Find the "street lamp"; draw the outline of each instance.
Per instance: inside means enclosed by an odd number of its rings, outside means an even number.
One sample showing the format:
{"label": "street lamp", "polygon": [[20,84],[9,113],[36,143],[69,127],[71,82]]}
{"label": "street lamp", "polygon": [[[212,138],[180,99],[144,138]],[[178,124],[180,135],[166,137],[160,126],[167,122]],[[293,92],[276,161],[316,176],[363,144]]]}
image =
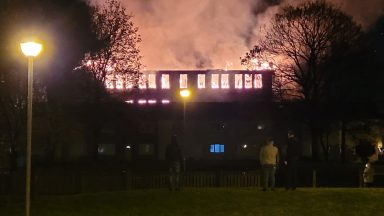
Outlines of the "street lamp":
{"label": "street lamp", "polygon": [[31,152],[32,142],[31,144],[32,138],[32,114],[33,82],[33,58],[37,56],[41,52],[42,48],[42,44],[34,42],[27,42],[19,44],[23,53],[28,59],[28,80],[27,113],[27,138],[26,161],[26,216],[30,216],[30,193],[31,171]]}
{"label": "street lamp", "polygon": [[[186,101],[190,96],[191,93],[190,90],[186,89],[181,89],[180,92],[180,96],[182,97],[183,101],[183,142],[185,146],[186,136]],[[186,165],[185,156],[183,159],[183,170],[185,173],[186,169]]]}
{"label": "street lamp", "polygon": [[187,89],[183,89],[181,90],[180,91],[180,95],[183,99],[183,128],[185,131],[185,123],[186,119],[185,121],[186,111],[186,101],[187,99],[190,95],[190,91]]}

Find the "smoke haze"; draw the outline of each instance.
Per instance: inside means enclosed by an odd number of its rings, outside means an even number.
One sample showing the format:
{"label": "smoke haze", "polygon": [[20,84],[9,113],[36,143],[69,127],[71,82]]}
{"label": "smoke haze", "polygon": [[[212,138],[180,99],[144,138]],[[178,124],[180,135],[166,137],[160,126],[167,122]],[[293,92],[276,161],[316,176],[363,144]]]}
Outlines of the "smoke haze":
{"label": "smoke haze", "polygon": [[[254,46],[260,36],[260,28],[268,25],[276,12],[285,4],[297,4],[304,1],[298,0],[121,0],[123,4],[134,16],[134,21],[137,26],[142,37],[140,48],[143,58],[143,63],[148,70],[171,69],[241,69],[240,59],[248,50]],[[367,28],[380,16],[384,15],[384,0],[330,0],[333,4],[352,16],[356,22]]]}

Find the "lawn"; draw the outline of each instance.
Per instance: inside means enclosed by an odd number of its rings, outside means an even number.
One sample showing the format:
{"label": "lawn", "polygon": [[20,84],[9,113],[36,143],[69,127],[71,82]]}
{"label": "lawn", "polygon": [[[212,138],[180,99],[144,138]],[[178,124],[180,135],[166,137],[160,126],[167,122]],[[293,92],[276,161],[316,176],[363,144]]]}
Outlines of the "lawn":
{"label": "lawn", "polygon": [[[43,196],[37,197],[32,201],[31,216],[104,216],[165,215],[251,215],[263,216],[280,215],[289,216],[308,215],[312,216],[319,215],[370,215],[384,215],[382,204],[384,189],[346,189],[342,188],[328,189],[320,189],[300,188],[295,191],[286,191],[282,189],[272,192],[263,192],[255,188],[217,188],[197,189],[190,188],[177,192],[170,192],[164,189],[101,193],[64,196]],[[0,216],[22,216],[24,209],[22,198],[11,198],[0,197]]]}

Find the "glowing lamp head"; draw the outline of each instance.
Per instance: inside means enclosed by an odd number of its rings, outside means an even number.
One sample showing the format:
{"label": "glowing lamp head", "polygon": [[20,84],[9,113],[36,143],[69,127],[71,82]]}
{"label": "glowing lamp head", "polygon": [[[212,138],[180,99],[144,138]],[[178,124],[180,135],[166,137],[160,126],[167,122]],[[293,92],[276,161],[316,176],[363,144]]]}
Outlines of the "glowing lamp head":
{"label": "glowing lamp head", "polygon": [[184,98],[188,98],[190,95],[190,91],[188,89],[184,89],[180,91],[180,96]]}
{"label": "glowing lamp head", "polygon": [[34,42],[25,42],[20,44],[21,49],[24,55],[28,57],[35,57],[41,52],[42,48],[42,44],[41,44]]}

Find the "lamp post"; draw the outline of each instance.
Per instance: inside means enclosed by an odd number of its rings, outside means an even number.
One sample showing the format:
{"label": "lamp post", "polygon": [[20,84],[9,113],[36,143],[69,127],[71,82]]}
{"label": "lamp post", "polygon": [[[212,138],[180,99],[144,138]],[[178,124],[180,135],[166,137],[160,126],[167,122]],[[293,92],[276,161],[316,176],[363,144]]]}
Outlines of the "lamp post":
{"label": "lamp post", "polygon": [[[188,97],[189,99],[191,92],[190,94],[190,90],[186,89],[181,89],[180,92],[180,96],[182,97],[183,101],[183,142],[185,146],[186,134],[186,101]],[[185,174],[186,169],[186,165],[185,156],[183,159],[183,170]]]}
{"label": "lamp post", "polygon": [[187,99],[190,95],[190,91],[187,89],[183,89],[181,90],[180,91],[180,96],[182,97],[183,101],[183,128],[185,131],[186,113],[186,101]]}
{"label": "lamp post", "polygon": [[42,44],[34,42],[26,42],[20,44],[21,49],[23,53],[28,59],[28,85],[27,108],[27,137],[26,160],[26,207],[26,216],[30,216],[30,193],[31,171],[31,166],[32,134],[32,110],[33,88],[33,58],[37,56],[41,52],[42,48]]}

